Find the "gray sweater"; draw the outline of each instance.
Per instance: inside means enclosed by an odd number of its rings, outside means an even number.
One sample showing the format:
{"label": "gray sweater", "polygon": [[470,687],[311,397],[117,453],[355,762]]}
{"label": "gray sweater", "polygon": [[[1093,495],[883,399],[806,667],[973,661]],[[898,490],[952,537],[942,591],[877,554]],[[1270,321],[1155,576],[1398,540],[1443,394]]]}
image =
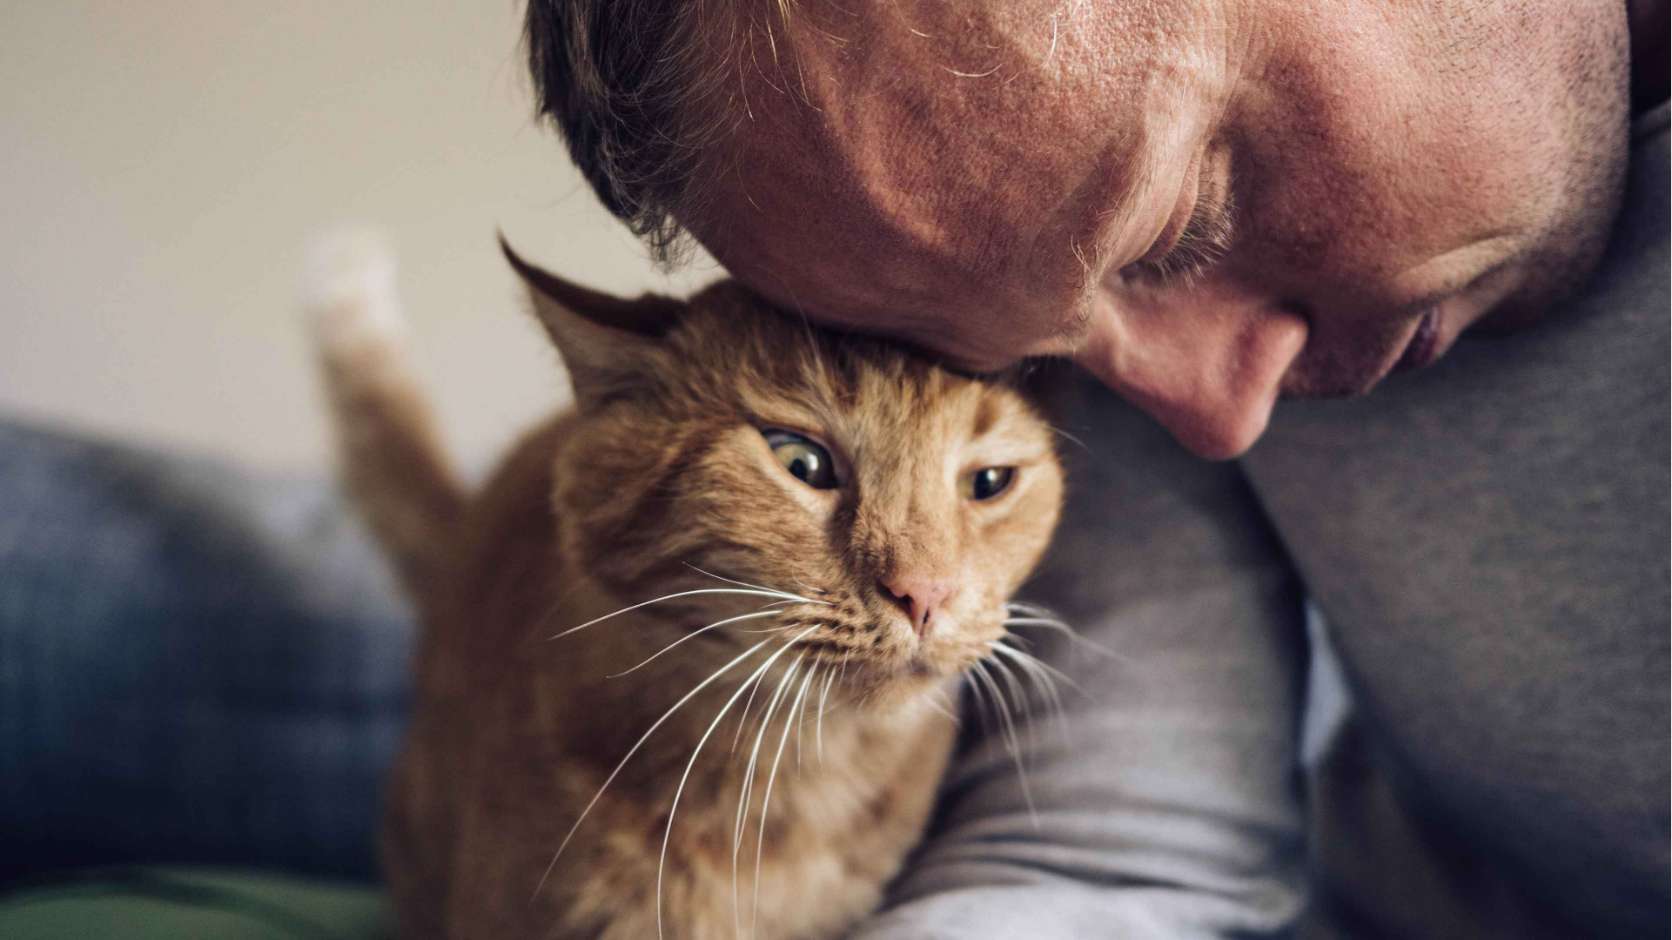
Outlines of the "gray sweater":
{"label": "gray sweater", "polygon": [[1392,379],[1366,400],[1283,404],[1266,438],[1238,465],[1196,462],[1112,394],[1066,372],[1055,379],[1063,428],[1086,445],[1066,444],[1072,497],[1055,550],[1029,591],[1117,654],[1111,658],[1057,644],[1046,646],[1086,692],[1070,698],[1068,734],[1039,733],[1027,747],[1035,818],[1030,816],[1001,738],[972,725],[933,836],[864,938],[1166,937],[1298,934],[1307,937],[1665,937],[1668,932],[1668,486],[1668,131],[1665,105],[1637,121],[1627,202],[1606,261],[1586,292],[1540,326],[1506,338],[1464,340],[1436,367]]}

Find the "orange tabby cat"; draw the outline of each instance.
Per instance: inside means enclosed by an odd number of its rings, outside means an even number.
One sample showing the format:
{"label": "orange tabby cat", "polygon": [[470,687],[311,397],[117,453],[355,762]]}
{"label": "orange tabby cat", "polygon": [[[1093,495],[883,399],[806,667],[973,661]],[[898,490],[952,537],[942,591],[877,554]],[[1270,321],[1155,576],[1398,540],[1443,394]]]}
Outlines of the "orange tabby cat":
{"label": "orange tabby cat", "polygon": [[1058,512],[1063,482],[1047,428],[1013,388],[956,374],[886,343],[828,334],[778,312],[734,282],[711,286],[686,303],[654,296],[623,302],[571,285],[524,263],[506,248],[571,375],[577,405],[526,435],[477,493],[466,493],[449,470],[395,341],[392,278],[386,263],[339,252],[318,283],[317,318],[350,486],[423,616],[416,707],[408,743],[389,787],[383,855],[403,933],[411,937],[834,938],[872,909],[922,833],[954,738],[945,695],[962,674],[996,698],[1042,667],[1004,640],[1008,599],[1044,551]]}

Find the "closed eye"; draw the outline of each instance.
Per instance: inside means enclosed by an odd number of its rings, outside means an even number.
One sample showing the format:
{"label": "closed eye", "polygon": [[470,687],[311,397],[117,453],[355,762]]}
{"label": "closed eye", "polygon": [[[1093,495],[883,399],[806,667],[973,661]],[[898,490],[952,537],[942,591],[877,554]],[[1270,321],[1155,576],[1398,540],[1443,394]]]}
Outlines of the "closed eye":
{"label": "closed eye", "polygon": [[1186,282],[1202,275],[1225,255],[1231,244],[1233,232],[1233,216],[1231,202],[1227,194],[1227,199],[1216,202],[1200,199],[1172,245],[1160,257],[1140,259],[1122,269],[1122,275],[1135,280],[1161,285]]}

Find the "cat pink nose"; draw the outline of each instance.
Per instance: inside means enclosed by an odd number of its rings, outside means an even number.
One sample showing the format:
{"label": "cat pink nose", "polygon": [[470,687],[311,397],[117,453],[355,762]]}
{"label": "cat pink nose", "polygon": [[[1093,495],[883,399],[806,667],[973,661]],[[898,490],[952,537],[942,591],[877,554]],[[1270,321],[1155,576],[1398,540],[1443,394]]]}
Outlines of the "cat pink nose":
{"label": "cat pink nose", "polygon": [[882,580],[881,585],[886,594],[902,607],[911,619],[913,628],[919,637],[927,636],[934,618],[954,591],[954,586],[950,579],[926,577],[909,574],[892,576]]}

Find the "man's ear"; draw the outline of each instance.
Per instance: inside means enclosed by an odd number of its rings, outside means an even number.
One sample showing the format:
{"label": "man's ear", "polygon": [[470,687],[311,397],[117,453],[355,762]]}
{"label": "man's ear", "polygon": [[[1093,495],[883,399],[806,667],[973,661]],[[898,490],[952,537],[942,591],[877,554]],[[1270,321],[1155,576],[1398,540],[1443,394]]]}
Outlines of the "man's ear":
{"label": "man's ear", "polygon": [[623,387],[639,380],[661,338],[676,324],[687,307],[683,302],[651,293],[632,300],[616,298],[569,283],[519,257],[501,233],[499,240],[503,254],[524,282],[532,303],[532,310],[558,348],[571,377],[577,403],[585,407],[610,396]]}

